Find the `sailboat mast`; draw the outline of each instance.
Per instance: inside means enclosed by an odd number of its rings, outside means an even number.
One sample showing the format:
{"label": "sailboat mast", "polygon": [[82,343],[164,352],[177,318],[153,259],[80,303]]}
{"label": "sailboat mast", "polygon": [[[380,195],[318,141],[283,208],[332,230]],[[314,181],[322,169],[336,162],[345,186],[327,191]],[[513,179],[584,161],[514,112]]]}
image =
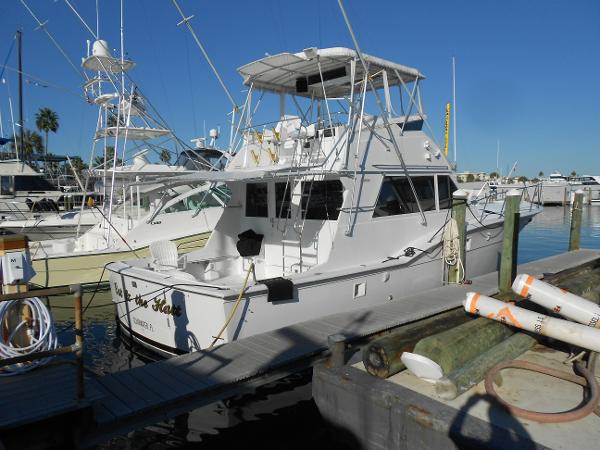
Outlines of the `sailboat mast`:
{"label": "sailboat mast", "polygon": [[19,158],[19,151],[23,152],[24,144],[24,127],[25,127],[23,115],[23,91],[22,68],[22,34],[20,30],[16,31],[17,48],[18,52],[17,54],[18,76],[18,81],[19,89],[18,87],[19,105],[19,118],[20,128],[19,145],[16,151],[17,161]]}
{"label": "sailboat mast", "polygon": [[452,57],[452,87],[453,109],[454,114],[453,127],[453,141],[454,163],[456,169],[457,163],[457,135],[456,129],[457,129],[456,125],[457,121],[456,96],[455,73],[455,57]]}

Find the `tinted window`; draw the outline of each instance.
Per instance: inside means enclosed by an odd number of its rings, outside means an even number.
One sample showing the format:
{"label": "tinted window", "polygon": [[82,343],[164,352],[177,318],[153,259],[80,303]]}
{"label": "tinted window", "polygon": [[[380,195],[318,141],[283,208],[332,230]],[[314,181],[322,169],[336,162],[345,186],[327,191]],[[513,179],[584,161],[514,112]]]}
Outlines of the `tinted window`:
{"label": "tinted window", "polygon": [[290,218],[290,206],[292,185],[289,183],[275,183],[275,195],[276,207],[275,216],[279,218]]}
{"label": "tinted window", "polygon": [[[407,177],[386,177],[383,182],[373,215],[373,217],[382,217],[386,216],[419,212],[419,208]],[[423,211],[435,210],[435,194],[433,177],[427,176],[413,177],[411,179],[418,196]]]}
{"label": "tinted window", "polygon": [[343,200],[343,184],[338,180],[330,180],[326,181],[302,182],[302,208],[305,219],[314,220],[337,220]]}
{"label": "tinted window", "polygon": [[0,194],[3,195],[12,195],[13,193],[12,181],[10,176],[4,176],[0,177]]}
{"label": "tinted window", "polygon": [[[420,177],[411,177],[412,181],[423,211],[436,210],[435,201],[435,195],[434,176],[422,176]],[[401,178],[405,183],[404,189],[407,189],[410,193],[412,191],[406,178]],[[418,206],[415,205],[416,210],[412,212],[418,212]]]}
{"label": "tinted window", "polygon": [[452,193],[457,190],[457,188],[454,183],[449,176],[445,175],[438,175],[438,185],[439,205],[440,209],[447,209],[451,208],[452,202]]}
{"label": "tinted window", "polygon": [[40,176],[15,176],[15,190],[20,191],[52,191],[57,189],[50,184],[50,183]]}
{"label": "tinted window", "polygon": [[246,217],[268,217],[268,192],[267,183],[248,183],[246,186]]}

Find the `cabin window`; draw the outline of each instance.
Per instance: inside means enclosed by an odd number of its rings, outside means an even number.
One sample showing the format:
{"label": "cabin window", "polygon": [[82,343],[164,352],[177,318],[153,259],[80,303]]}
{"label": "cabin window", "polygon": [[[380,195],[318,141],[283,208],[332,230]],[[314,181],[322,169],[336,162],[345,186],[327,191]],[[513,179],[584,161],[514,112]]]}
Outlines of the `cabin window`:
{"label": "cabin window", "polygon": [[302,209],[305,219],[312,220],[337,220],[343,201],[343,184],[338,180],[328,180],[324,181],[302,182]]}
{"label": "cabin window", "polygon": [[268,217],[268,187],[267,183],[248,183],[246,186],[246,217]]}
{"label": "cabin window", "polygon": [[223,205],[214,197],[212,192],[202,191],[184,198],[164,209],[163,213],[167,214],[182,211],[192,211],[199,210],[210,207],[219,207]]}
{"label": "cabin window", "polygon": [[[373,213],[373,217],[381,217],[419,212],[419,209],[409,182],[406,177],[385,177],[383,182],[375,208]],[[429,176],[422,176],[418,177],[411,177],[414,187],[420,201],[421,207],[424,211],[435,210],[435,194],[433,177]]]}
{"label": "cabin window", "polygon": [[289,218],[290,216],[291,190],[293,189],[293,185],[290,183],[275,183],[275,201],[276,207],[275,216],[279,218]]}
{"label": "cabin window", "polygon": [[57,189],[50,184],[50,183],[40,176],[15,176],[15,191],[53,191]]}
{"label": "cabin window", "polygon": [[0,195],[13,195],[14,191],[11,178],[10,176],[3,176],[1,177],[0,178]]}
{"label": "cabin window", "polygon": [[439,206],[440,210],[443,209],[450,209],[452,204],[452,193],[458,189],[450,177],[446,175],[438,175],[438,186]]}
{"label": "cabin window", "polygon": [[[430,211],[436,209],[435,200],[434,176],[420,176],[418,177],[411,177],[417,196],[420,201],[420,204],[423,211]],[[412,190],[406,178],[401,178],[405,183],[404,189]],[[418,206],[415,205],[416,210],[412,212],[418,212]]]}

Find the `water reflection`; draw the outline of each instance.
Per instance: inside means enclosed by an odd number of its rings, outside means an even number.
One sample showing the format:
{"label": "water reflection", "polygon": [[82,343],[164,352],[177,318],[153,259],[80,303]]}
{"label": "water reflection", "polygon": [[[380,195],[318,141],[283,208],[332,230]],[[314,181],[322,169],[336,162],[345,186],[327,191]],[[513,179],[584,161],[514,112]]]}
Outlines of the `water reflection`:
{"label": "water reflection", "polygon": [[[115,439],[99,448],[167,449],[174,448],[239,448],[243,442],[244,447],[268,449],[316,447],[343,448],[333,438],[336,431],[322,420],[314,403],[311,399],[310,371],[261,387],[252,394],[230,400],[226,404],[216,403],[163,423]],[[86,364],[96,374],[106,374],[141,366],[157,357],[122,337],[115,322],[114,309],[110,300],[110,292],[103,292],[96,295],[85,311],[85,326]],[[570,222],[570,208],[556,207],[546,207],[521,233],[519,243],[519,263],[526,262],[567,251]],[[52,298],[53,313],[58,323],[62,343],[69,344],[75,340],[72,328],[72,296]],[[600,206],[586,207],[583,212],[583,223],[581,237],[581,246],[587,248],[600,248]],[[84,305],[89,302],[90,294],[85,294]]]}
{"label": "water reflection", "polygon": [[[564,252],[568,250],[571,211],[570,207],[555,206],[557,207],[546,207],[543,212],[537,215],[522,231],[519,238],[519,263],[523,263]],[[600,248],[600,205],[596,206],[585,206],[582,215],[581,248]]]}

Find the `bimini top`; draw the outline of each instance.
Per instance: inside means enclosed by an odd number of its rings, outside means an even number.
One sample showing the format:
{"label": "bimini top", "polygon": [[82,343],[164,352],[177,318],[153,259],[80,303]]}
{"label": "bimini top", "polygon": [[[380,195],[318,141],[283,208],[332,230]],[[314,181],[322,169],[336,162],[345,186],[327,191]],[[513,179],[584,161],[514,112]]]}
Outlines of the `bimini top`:
{"label": "bimini top", "polygon": [[[350,94],[351,87],[350,68],[350,61],[357,59],[355,82],[362,81],[364,71],[355,50],[339,47],[323,49],[310,48],[298,53],[282,53],[277,55],[269,56],[243,66],[238,71],[244,79],[244,84],[253,86],[258,89],[309,97],[324,98],[323,89],[321,83],[321,73],[324,84],[327,97],[339,97]],[[383,70],[387,73],[388,84],[391,86],[406,83],[425,78],[418,70],[363,53],[366,63],[369,67],[369,73],[373,75]],[[372,78],[376,89],[383,87],[383,76],[376,76]],[[319,70],[318,61],[321,65],[321,72]]]}

